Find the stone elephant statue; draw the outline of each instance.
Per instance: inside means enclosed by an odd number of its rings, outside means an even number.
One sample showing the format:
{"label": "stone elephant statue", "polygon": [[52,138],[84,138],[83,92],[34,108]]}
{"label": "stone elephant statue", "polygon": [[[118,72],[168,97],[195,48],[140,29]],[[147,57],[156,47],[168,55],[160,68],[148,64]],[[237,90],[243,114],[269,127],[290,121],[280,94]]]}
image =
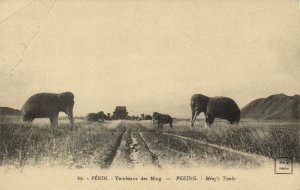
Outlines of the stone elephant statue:
{"label": "stone elephant statue", "polygon": [[52,127],[54,127],[58,126],[58,118],[59,112],[63,112],[67,114],[71,124],[71,128],[73,128],[74,124],[73,112],[74,100],[74,94],[71,92],[66,92],[58,94],[52,93],[39,93],[32,96],[25,102],[21,109],[22,120],[27,122],[31,122],[36,118],[49,118],[51,123]]}
{"label": "stone elephant statue", "polygon": [[191,98],[190,106],[192,111],[192,116],[190,125],[192,129],[197,116],[203,111],[206,119],[206,121],[205,128],[207,125],[209,126],[213,124],[215,118],[219,118],[227,120],[232,124],[238,124],[240,120],[240,110],[238,106],[235,101],[230,98],[226,97],[208,97],[201,94],[194,94]]}
{"label": "stone elephant statue", "polygon": [[109,119],[107,115],[103,113],[105,112],[101,111],[97,113],[88,113],[85,117],[86,120],[89,121],[100,121],[100,120],[102,121],[107,120]]}
{"label": "stone elephant statue", "polygon": [[98,121],[98,118],[96,113],[89,113],[85,116],[85,120],[90,121]]}
{"label": "stone elephant statue", "polygon": [[153,123],[155,121],[157,121],[157,126],[158,124],[157,128],[158,130],[162,130],[164,124],[169,124],[171,129],[173,127],[172,122],[173,124],[173,119],[170,115],[158,113],[159,112],[154,112],[152,118]]}

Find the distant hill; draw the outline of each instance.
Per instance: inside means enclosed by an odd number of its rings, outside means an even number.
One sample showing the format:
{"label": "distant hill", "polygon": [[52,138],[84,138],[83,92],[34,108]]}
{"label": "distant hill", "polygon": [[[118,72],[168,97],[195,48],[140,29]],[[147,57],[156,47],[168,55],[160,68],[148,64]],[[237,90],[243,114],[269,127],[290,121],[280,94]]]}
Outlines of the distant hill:
{"label": "distant hill", "polygon": [[254,100],[245,106],[241,111],[241,117],[244,118],[250,118],[257,119],[270,120],[274,119],[275,120],[299,120],[300,118],[300,95],[288,96],[284,94],[275,94],[277,95],[272,95],[266,98],[262,98]]}
{"label": "distant hill", "polygon": [[7,107],[0,107],[0,115],[13,115],[20,116],[21,115],[21,111],[19,110]]}

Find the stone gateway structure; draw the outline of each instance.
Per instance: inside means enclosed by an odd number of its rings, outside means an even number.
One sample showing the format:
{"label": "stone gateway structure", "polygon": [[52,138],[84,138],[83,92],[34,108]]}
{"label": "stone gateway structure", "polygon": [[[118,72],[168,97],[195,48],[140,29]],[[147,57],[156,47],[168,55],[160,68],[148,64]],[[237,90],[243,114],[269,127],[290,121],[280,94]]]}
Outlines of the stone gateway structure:
{"label": "stone gateway structure", "polygon": [[115,111],[114,110],[112,118],[117,120],[122,119],[127,119],[128,115],[128,113],[126,107],[127,106],[116,106]]}

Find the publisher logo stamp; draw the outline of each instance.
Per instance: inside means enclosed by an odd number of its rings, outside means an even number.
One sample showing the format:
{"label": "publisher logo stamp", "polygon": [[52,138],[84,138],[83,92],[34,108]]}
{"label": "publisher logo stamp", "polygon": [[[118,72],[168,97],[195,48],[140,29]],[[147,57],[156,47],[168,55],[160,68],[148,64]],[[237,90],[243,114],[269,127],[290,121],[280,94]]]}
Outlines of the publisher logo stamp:
{"label": "publisher logo stamp", "polygon": [[292,158],[284,157],[279,157],[275,158],[275,160],[274,173],[277,174],[293,174],[293,162]]}

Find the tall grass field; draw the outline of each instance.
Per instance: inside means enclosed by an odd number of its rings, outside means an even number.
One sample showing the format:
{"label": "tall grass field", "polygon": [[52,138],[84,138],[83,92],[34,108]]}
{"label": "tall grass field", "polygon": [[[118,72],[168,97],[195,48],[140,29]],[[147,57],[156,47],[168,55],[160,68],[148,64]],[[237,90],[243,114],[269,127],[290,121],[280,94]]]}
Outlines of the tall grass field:
{"label": "tall grass field", "polygon": [[[60,166],[70,168],[88,168],[103,167],[111,161],[110,159],[116,148],[126,127],[116,121],[94,122],[87,122],[79,119],[75,120],[75,130],[70,130],[67,120],[59,121],[59,127],[54,129],[50,127],[49,121],[37,121],[32,124],[24,124],[19,121],[19,118],[2,118],[0,122],[0,166],[13,167],[18,168],[29,165],[32,166]],[[165,124],[162,131],[175,134],[242,151],[256,154],[271,158],[282,157],[291,157],[295,162],[300,163],[300,137],[299,132],[300,126],[299,122],[268,121],[257,121],[247,120],[243,121],[237,126],[232,126],[218,119],[211,127],[204,129],[204,121],[197,120],[194,131],[190,129],[188,120],[176,119],[172,129]],[[143,127],[153,131],[152,135],[156,135],[156,125],[150,122],[136,121],[141,123]]]}

